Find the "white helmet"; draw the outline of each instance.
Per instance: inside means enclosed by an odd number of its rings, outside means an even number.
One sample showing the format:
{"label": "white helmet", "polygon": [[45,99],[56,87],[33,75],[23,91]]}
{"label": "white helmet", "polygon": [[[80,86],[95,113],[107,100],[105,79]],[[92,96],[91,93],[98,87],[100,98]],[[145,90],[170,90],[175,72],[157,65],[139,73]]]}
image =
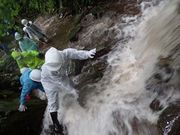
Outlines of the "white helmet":
{"label": "white helmet", "polygon": [[22,19],[21,22],[24,26],[28,24],[28,20],[24,19]]}
{"label": "white helmet", "polygon": [[16,40],[20,40],[22,37],[17,31],[15,34],[15,38]]}
{"label": "white helmet", "polygon": [[52,71],[56,71],[59,70],[62,65],[64,59],[62,55],[56,48],[52,47],[46,52],[45,57],[45,63],[48,69],[48,70]]}
{"label": "white helmet", "polygon": [[26,67],[24,67],[20,69],[20,73],[22,74],[29,68]]}
{"label": "white helmet", "polygon": [[26,32],[27,28],[25,27],[23,27],[23,31]]}
{"label": "white helmet", "polygon": [[41,71],[37,69],[33,69],[31,72],[29,78],[30,76],[30,79],[37,82],[41,82]]}

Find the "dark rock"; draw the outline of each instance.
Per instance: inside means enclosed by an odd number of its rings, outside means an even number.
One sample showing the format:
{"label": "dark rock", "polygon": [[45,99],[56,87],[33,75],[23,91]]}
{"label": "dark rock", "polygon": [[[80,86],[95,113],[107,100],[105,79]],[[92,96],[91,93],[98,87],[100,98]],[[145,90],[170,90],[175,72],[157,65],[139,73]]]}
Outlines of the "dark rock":
{"label": "dark rock", "polygon": [[[14,103],[16,104],[14,105],[11,103],[11,107],[10,105],[9,110],[7,110],[7,106],[5,110],[1,110],[0,112],[0,134],[3,135],[39,135],[41,131],[41,126],[43,115],[46,105],[44,102],[37,100],[33,100],[28,106],[28,108],[26,112],[21,112],[17,111],[18,103],[19,102]],[[13,101],[9,101],[11,102]],[[2,103],[1,104],[2,106]],[[1,106],[0,108],[1,109]]]}
{"label": "dark rock", "polygon": [[91,13],[87,15],[81,20],[81,24],[83,27],[88,26],[92,24],[93,24],[93,22],[95,18],[93,14]]}
{"label": "dark rock", "polygon": [[133,1],[129,2],[127,1],[123,1],[125,2],[115,3],[110,4],[105,8],[108,10],[116,12],[120,14],[128,14],[135,15],[140,13],[140,9],[137,3],[137,1]]}
{"label": "dark rock", "polygon": [[154,73],[154,78],[160,80],[162,80],[162,78],[161,74],[157,73],[155,75]]}
{"label": "dark rock", "polygon": [[3,90],[16,90],[17,87],[18,89],[19,83],[19,69],[17,65],[15,60],[10,56],[6,56],[6,58],[4,58],[4,60],[0,62],[0,93]]}
{"label": "dark rock", "polygon": [[180,135],[180,104],[179,104],[180,102],[178,102],[176,103],[172,105],[171,105],[163,111],[159,118],[158,122],[158,126],[160,129],[160,134],[165,135]]}
{"label": "dark rock", "polygon": [[155,99],[151,102],[150,107],[153,111],[158,111],[163,109],[163,107],[161,105],[159,100],[157,99]]}
{"label": "dark rock", "polygon": [[69,34],[69,39],[72,43],[73,42],[78,40],[78,36],[77,33],[83,28],[79,25],[78,25],[73,28],[72,29],[70,33]]}
{"label": "dark rock", "polygon": [[98,7],[95,7],[90,11],[92,14],[93,15],[95,16],[91,19],[98,19],[102,17],[104,13],[105,12],[103,7],[97,6]]}
{"label": "dark rock", "polygon": [[3,100],[11,99],[16,97],[20,94],[18,94],[18,88],[17,91],[13,90],[0,90],[0,101]]}
{"label": "dark rock", "polygon": [[164,58],[160,58],[158,63],[157,63],[155,68],[155,72],[152,77],[149,78],[146,83],[146,89],[152,92],[153,92],[157,93],[157,97],[151,102],[150,107],[153,111],[158,111],[163,109],[163,106],[161,106],[161,101],[162,99],[164,103],[166,99],[166,102],[170,104],[161,114],[158,121],[158,124],[157,124],[160,130],[160,134],[165,135],[180,135],[180,102],[177,102],[172,104],[170,100],[172,100],[170,95],[173,93],[176,93],[177,90],[179,90],[179,75],[178,68],[175,69],[175,63],[178,64],[178,61],[174,61],[176,60],[171,58],[175,56],[177,52],[173,52],[171,57]]}
{"label": "dark rock", "polygon": [[87,100],[88,96],[89,95],[94,92],[95,89],[90,87],[89,88],[89,84],[95,83],[99,81],[103,76],[103,74],[106,68],[107,64],[105,60],[101,59],[100,60],[96,60],[96,61],[91,63],[91,61],[88,62],[87,65],[85,65],[82,69],[81,74],[80,74],[72,79],[74,80],[74,81],[76,85],[76,89],[80,90],[79,91],[79,100],[81,105],[83,106]]}
{"label": "dark rock", "polygon": [[168,67],[172,62],[172,58],[171,60],[168,56],[167,58],[159,58],[159,62],[157,64],[158,67],[162,68],[163,67]]}
{"label": "dark rock", "polygon": [[0,90],[6,90],[4,89],[12,90],[16,90],[14,89],[18,88],[19,84],[19,79],[18,75],[10,73],[4,73],[3,75],[3,72],[0,76],[0,81],[1,79],[0,84]]}
{"label": "dark rock", "polygon": [[174,70],[172,68],[168,67],[164,67],[164,69],[163,67],[161,71],[162,77],[162,81],[167,83],[172,77],[174,72]]}
{"label": "dark rock", "polygon": [[95,82],[103,76],[103,73],[107,65],[106,61],[102,60],[98,60],[92,63],[91,62],[93,61],[89,61],[87,65],[86,65],[82,68],[81,73],[80,75],[76,76],[77,81],[78,79],[77,86],[78,87],[83,86],[85,84],[89,82],[90,83]]}

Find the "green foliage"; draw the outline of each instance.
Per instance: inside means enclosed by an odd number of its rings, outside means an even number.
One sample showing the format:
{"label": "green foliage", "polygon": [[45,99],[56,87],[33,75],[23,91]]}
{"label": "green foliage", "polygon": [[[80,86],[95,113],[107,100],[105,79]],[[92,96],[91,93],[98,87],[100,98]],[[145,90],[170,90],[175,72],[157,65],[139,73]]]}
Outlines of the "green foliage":
{"label": "green foliage", "polygon": [[73,13],[77,13],[82,12],[80,11],[84,8],[82,7],[85,7],[92,4],[94,1],[95,0],[72,0],[74,1],[66,0],[62,0],[62,3],[63,7],[66,7],[72,10]]}
{"label": "green foliage", "polygon": [[7,35],[5,34],[9,31],[8,30],[13,28],[15,24],[15,22],[14,18],[19,14],[20,8],[19,4],[18,4],[15,2],[11,0],[1,0],[0,5],[0,35],[2,36]]}
{"label": "green foliage", "polygon": [[29,18],[27,17],[33,18],[38,14],[51,13],[62,10],[63,9],[67,9],[71,11],[72,13],[77,14],[75,13],[80,13],[84,7],[85,7],[92,4],[94,0],[1,0],[0,5],[0,37],[2,37],[6,35],[10,30],[17,30],[21,28],[19,28],[20,20],[23,18]]}

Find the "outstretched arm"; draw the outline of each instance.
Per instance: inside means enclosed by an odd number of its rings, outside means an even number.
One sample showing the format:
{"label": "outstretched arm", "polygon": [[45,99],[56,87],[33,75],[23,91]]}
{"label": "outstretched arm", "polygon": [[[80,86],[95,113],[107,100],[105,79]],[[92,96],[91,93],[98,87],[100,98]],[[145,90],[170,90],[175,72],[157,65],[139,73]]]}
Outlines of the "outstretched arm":
{"label": "outstretched arm", "polygon": [[78,59],[82,60],[90,58],[94,58],[94,56],[96,52],[96,48],[89,51],[85,50],[79,50],[71,48],[69,48],[64,50],[61,52],[65,53],[66,56],[71,59]]}

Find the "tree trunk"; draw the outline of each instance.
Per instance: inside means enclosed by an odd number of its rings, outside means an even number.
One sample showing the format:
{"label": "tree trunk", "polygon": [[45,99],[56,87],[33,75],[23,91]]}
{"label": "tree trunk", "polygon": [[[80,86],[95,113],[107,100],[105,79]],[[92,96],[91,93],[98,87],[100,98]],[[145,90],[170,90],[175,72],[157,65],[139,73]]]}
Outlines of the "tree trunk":
{"label": "tree trunk", "polygon": [[63,7],[63,5],[62,0],[59,0],[59,5],[61,10]]}

